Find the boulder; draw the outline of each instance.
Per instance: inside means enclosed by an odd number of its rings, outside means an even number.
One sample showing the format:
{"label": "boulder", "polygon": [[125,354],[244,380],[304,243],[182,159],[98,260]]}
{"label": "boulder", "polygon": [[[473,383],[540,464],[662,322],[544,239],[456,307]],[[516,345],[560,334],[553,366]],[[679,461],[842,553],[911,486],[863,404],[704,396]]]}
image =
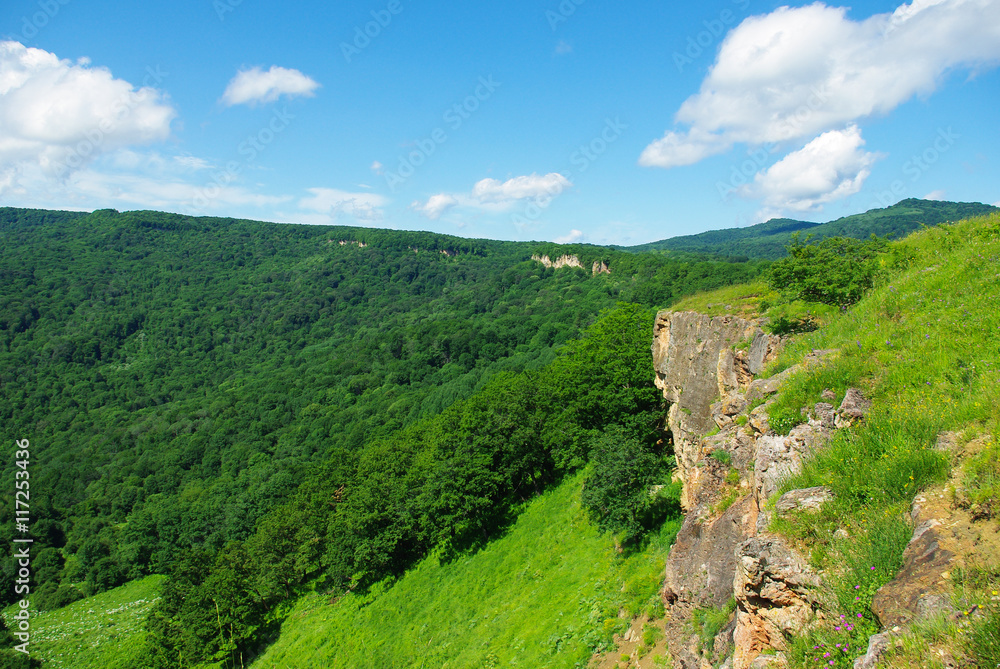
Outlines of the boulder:
{"label": "boulder", "polygon": [[818,512],[823,504],[833,499],[834,495],[829,487],[822,486],[793,490],[782,495],[777,501],[774,508],[776,513],[781,514],[797,511],[809,512],[813,513]]}
{"label": "boulder", "polygon": [[794,365],[776,375],[766,379],[756,379],[750,383],[746,395],[747,400],[752,402],[757,399],[776,393],[783,383],[790,377],[802,369],[801,365]]}
{"label": "boulder", "polygon": [[885,655],[889,648],[890,632],[885,631],[871,636],[869,640],[869,644],[865,655],[856,659],[853,665],[854,669],[874,669],[878,664],[880,659]]}
{"label": "boulder", "polygon": [[854,421],[858,420],[864,417],[871,408],[871,401],[865,398],[859,389],[849,388],[846,392],[845,396],[837,412],[838,416],[849,426]]}
{"label": "boulder", "polygon": [[[814,619],[816,610],[822,605],[819,596],[820,579],[797,553],[775,536],[751,537],[736,548],[737,570],[732,584],[737,605],[736,628],[734,634],[735,651],[733,669],[749,669],[757,659],[767,649],[787,651],[787,638],[805,631]],[[776,655],[766,655],[762,657],[778,659]]]}

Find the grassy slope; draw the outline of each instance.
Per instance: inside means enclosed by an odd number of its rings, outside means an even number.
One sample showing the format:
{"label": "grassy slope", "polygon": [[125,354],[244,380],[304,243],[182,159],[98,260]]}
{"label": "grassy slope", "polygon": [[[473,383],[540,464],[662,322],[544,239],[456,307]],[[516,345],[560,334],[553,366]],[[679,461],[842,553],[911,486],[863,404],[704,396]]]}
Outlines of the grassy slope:
{"label": "grassy slope", "polygon": [[[165,577],[156,575],[144,578],[54,611],[33,615],[31,623],[31,657],[41,660],[46,667],[117,669],[132,669],[136,664],[136,653],[141,652],[145,635],[142,622],[156,600]],[[12,614],[16,610],[16,604],[3,612],[10,627]]]}
{"label": "grassy slope", "polygon": [[[956,504],[963,504],[963,497],[993,509],[993,519],[982,522],[983,531],[997,532],[1000,468],[996,438],[1000,424],[1000,214],[922,231],[894,245],[894,266],[885,282],[850,311],[833,317],[827,326],[794,342],[778,365],[792,363],[810,349],[838,348],[841,353],[832,363],[791,380],[770,412],[772,427],[783,431],[802,419],[798,409],[817,402],[824,387],[841,395],[848,386],[861,387],[874,404],[868,418],[854,430],[842,431],[784,490],[827,484],[837,497],[817,515],[793,517],[775,528],[804,543],[815,566],[826,571],[842,612],[859,621],[851,633],[822,628],[796,647],[793,666],[813,666],[826,649],[813,650],[818,643],[848,643],[861,650],[878,624],[870,609],[872,594],[896,574],[912,530],[903,519],[916,492],[943,481],[952,465],[965,469],[965,490],[956,495]],[[949,462],[947,455],[933,448],[942,431],[964,431],[966,440],[987,433],[988,453],[975,462]],[[976,588],[964,588],[954,603],[965,610],[976,604],[989,608],[991,593],[1000,586],[1000,556],[983,555],[985,575]],[[974,666],[993,666],[1000,648],[1000,630],[982,632],[980,645],[960,642],[957,649],[972,659]],[[850,536],[839,540],[833,532],[845,528]]]}
{"label": "grassy slope", "polygon": [[668,521],[658,537],[642,552],[623,559],[615,550],[610,537],[600,535],[586,519],[579,502],[583,475],[577,475],[530,503],[508,534],[479,552],[444,564],[434,557],[424,561],[392,586],[379,589],[375,598],[349,595],[332,604],[319,593],[303,597],[284,624],[280,639],[252,666],[256,669],[363,667],[431,667],[440,668],[517,666],[535,668],[585,666],[594,648],[628,625],[617,613],[622,608],[636,614],[655,597],[661,583],[665,554],[680,523]]}

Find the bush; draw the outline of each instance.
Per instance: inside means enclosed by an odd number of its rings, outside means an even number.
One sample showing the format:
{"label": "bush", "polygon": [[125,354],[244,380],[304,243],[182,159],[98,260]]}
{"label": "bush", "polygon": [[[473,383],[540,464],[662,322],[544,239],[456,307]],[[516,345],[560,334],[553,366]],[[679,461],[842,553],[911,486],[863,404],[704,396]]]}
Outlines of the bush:
{"label": "bush", "polygon": [[[857,302],[872,285],[880,272],[879,256],[887,252],[887,241],[873,237],[866,241],[837,237],[828,238],[816,243],[802,242],[795,235],[792,242],[787,248],[789,256],[773,263],[769,270],[769,282],[774,289],[798,299],[819,302],[830,305],[845,307]],[[786,323],[785,327],[795,329],[799,324]]]}

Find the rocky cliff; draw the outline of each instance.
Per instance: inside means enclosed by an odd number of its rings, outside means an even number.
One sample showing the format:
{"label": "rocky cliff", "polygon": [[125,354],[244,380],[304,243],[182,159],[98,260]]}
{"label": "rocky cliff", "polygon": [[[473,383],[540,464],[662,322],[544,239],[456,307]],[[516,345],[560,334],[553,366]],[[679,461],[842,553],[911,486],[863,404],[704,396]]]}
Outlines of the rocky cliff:
{"label": "rocky cliff", "polygon": [[[765,333],[761,322],[728,316],[712,317],[690,312],[661,312],[655,320],[652,352],[657,384],[668,404],[667,427],[683,488],[685,519],[665,568],[664,597],[668,612],[667,637],[675,665],[683,669],[704,669],[724,662],[733,669],[783,665],[787,639],[825,616],[820,577],[811,570],[806,560],[778,536],[767,533],[772,514],[819,507],[831,494],[824,488],[797,490],[773,499],[783,480],[800,471],[805,457],[825,444],[833,431],[863,417],[867,401],[855,389],[838,398],[831,393],[810,408],[809,420],[786,435],[775,435],[767,423],[766,404],[786,378],[804,366],[818,364],[833,351],[816,351],[800,364],[768,379],[761,377],[768,363],[776,357],[783,343],[779,337]],[[712,639],[696,632],[698,616],[707,609],[732,611],[728,621]],[[841,398],[839,409],[830,402]]]}
{"label": "rocky cliff", "polygon": [[[864,420],[872,404],[855,387],[838,394],[826,389],[802,410],[803,422],[784,435],[773,432],[768,421],[768,408],[786,380],[804,368],[822,364],[839,352],[814,350],[798,364],[769,377],[766,366],[782,349],[782,340],[764,331],[762,322],[729,316],[712,317],[690,312],[660,312],[655,320],[652,349],[657,384],[667,402],[666,436],[673,444],[685,518],[666,562],[663,591],[666,614],[665,634],[674,666],[680,669],[757,669],[788,666],[789,641],[815,626],[832,625],[837,613],[828,574],[817,573],[796,547],[769,529],[775,515],[815,512],[832,499],[832,490],[823,486],[780,492],[786,479],[802,471],[803,463],[828,443],[834,433]],[[898,575],[875,593],[872,608],[883,630],[870,638],[866,654],[854,661],[855,669],[879,667],[911,624],[935,616],[970,616],[977,610],[954,611],[949,572],[975,562],[983,554],[1000,554],[1000,532],[988,533],[975,523],[978,507],[954,503],[961,496],[962,480],[957,467],[946,484],[926,490],[914,498],[910,518],[914,529]],[[954,432],[940,434],[937,449],[949,452],[953,463],[961,462],[963,448],[974,453],[992,437],[964,438]],[[941,650],[944,666],[957,666]]]}

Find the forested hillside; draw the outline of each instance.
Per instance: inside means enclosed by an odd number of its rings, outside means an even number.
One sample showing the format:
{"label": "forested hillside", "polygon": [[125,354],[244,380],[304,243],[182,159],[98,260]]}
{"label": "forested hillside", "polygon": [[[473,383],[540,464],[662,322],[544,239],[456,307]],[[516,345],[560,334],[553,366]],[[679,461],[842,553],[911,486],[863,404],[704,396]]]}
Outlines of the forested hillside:
{"label": "forested hillside", "polygon": [[[759,266],[598,251],[612,273],[593,275],[589,269],[547,269],[529,257],[551,246],[463,239],[436,234],[272,224],[141,212],[45,212],[0,208],[0,386],[3,390],[1,438],[31,440],[36,604],[46,610],[151,573],[168,573],[193,560],[206,566],[228,542],[266,535],[268,512],[292,498],[304,480],[308,488],[297,500],[343,498],[368,509],[361,498],[343,494],[336,471],[352,480],[375,466],[401,473],[419,470],[422,434],[404,431],[481,389],[503,396],[542,392],[523,376],[554,361],[556,348],[580,334],[602,310],[624,300],[641,309],[668,304],[676,295],[752,278]],[[505,515],[449,524],[438,504],[451,504],[447,495],[426,490],[423,515],[434,520],[392,549],[372,548],[372,560],[330,554],[321,565],[349,581],[367,580],[349,565],[363,562],[374,577],[398,568],[452,532],[462,541],[491,535],[479,525],[502,526]],[[580,464],[580,454],[564,444],[582,444],[583,436],[551,437],[548,465],[532,464],[514,479],[490,484],[509,504],[542,488],[560,470]],[[586,416],[564,429],[587,431],[608,420],[582,400]],[[3,565],[3,602],[13,597],[11,566]],[[485,421],[497,419],[485,398],[478,405]],[[325,522],[326,508],[299,511]],[[13,481],[13,463],[4,461],[3,480]],[[561,387],[546,390],[548,403],[567,391]],[[294,585],[289,582],[273,585],[284,597]],[[450,513],[469,515],[460,502]],[[297,576],[316,575],[312,564]],[[410,450],[400,444],[417,438]]]}
{"label": "forested hillside", "polygon": [[634,252],[665,251],[710,254],[738,259],[777,259],[785,256],[785,247],[791,242],[793,234],[812,235],[816,240],[835,236],[864,239],[873,234],[879,237],[898,239],[920,228],[987,214],[997,210],[994,206],[975,203],[957,203],[909,198],[889,207],[848,216],[826,223],[821,224],[784,218],[771,220],[749,227],[709,231],[694,235],[676,237],[628,248]]}

